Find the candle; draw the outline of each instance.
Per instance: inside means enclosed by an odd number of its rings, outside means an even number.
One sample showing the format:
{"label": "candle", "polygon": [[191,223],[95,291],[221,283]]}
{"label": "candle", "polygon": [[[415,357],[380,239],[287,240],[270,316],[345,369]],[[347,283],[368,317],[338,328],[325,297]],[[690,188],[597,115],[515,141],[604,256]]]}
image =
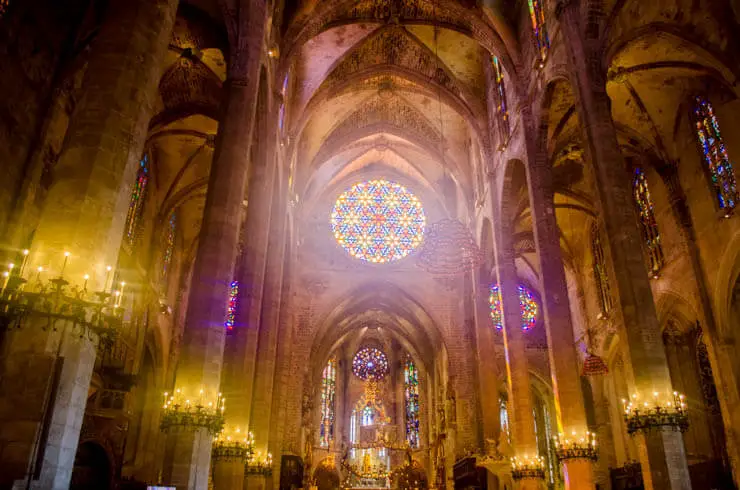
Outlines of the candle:
{"label": "candle", "polygon": [[89,278],[89,275],[85,273],[84,278],[83,291],[87,291],[87,286]]}
{"label": "candle", "polygon": [[60,277],[63,277],[64,271],[65,271],[69,256],[70,256],[70,253],[66,251],[64,253],[64,260],[62,268],[60,273]]}
{"label": "candle", "polygon": [[41,272],[43,272],[43,267],[40,266],[37,268],[37,272],[36,281],[40,283],[41,282],[40,279]]}
{"label": "candle", "polygon": [[8,284],[10,274],[8,271],[4,271],[6,272],[3,272],[4,281],[2,290],[3,294]]}
{"label": "candle", "polygon": [[[110,280],[111,282],[111,277],[112,267],[109,265],[105,267],[107,272],[103,290],[105,292],[108,288],[108,284]],[[111,283],[111,290],[112,288],[112,281]]]}
{"label": "candle", "polygon": [[121,287],[120,291],[116,291],[117,301],[116,306],[119,307],[121,306],[124,288],[126,283],[121,281],[120,285]]}
{"label": "candle", "polygon": [[19,273],[21,278],[23,277],[29,254],[29,250],[24,248],[23,253],[23,259]]}

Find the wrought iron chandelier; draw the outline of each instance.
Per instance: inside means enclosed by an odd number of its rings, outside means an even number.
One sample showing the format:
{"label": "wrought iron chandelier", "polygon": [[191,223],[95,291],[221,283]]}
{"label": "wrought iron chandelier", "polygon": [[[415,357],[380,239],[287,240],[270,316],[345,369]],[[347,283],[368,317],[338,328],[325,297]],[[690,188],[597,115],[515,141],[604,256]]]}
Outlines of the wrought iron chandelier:
{"label": "wrought iron chandelier", "polygon": [[[444,276],[456,276],[473,270],[482,261],[482,254],[473,236],[467,226],[457,219],[453,218],[445,218],[427,226],[418,256],[417,264],[423,269],[432,274]],[[446,170],[444,124],[442,113],[442,105],[441,86],[438,86],[438,100],[440,127],[440,149],[443,171],[446,178]],[[440,64],[438,38],[439,27],[436,23],[436,3],[435,7],[434,46],[438,73],[442,70]]]}

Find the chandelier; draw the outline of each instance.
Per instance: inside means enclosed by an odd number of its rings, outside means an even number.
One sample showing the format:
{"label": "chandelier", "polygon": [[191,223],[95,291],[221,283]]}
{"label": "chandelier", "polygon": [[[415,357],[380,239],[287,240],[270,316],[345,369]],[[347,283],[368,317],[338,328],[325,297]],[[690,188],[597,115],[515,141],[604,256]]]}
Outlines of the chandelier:
{"label": "chandelier", "polygon": [[256,456],[250,457],[245,465],[245,473],[248,475],[259,475],[268,476],[272,474],[273,468],[273,456],[269,452],[263,457],[260,452],[257,452]]}
{"label": "chandelier", "polygon": [[248,462],[252,457],[254,453],[254,441],[253,434],[249,431],[242,433],[240,429],[236,428],[233,432],[224,430],[215,437],[212,448],[212,456],[214,460],[241,461]]}
{"label": "chandelier", "polygon": [[[417,262],[418,266],[430,273],[441,276],[455,276],[472,271],[482,261],[482,254],[467,226],[457,219],[446,218],[428,226],[425,231],[423,243],[419,252]],[[445,142],[444,119],[442,112],[442,96],[441,87],[438,87],[438,102],[440,130],[439,149],[442,161],[443,183],[447,178],[447,168],[445,156]],[[435,20],[434,31],[434,49],[438,72],[442,71],[440,64],[438,34],[439,26]]]}
{"label": "chandelier", "polygon": [[215,401],[206,401],[203,390],[200,390],[198,397],[189,398],[178,388],[174,394],[164,393],[163,413],[160,422],[160,431],[169,432],[170,430],[195,431],[203,428],[212,434],[219,434],[224,428],[224,418],[225,400],[219,392]]}
{"label": "chandelier", "polygon": [[632,435],[638,432],[646,433],[654,429],[670,429],[681,432],[687,431],[689,427],[689,420],[684,395],[674,391],[670,400],[666,401],[661,401],[657,392],[653,392],[653,399],[652,404],[646,401],[639,405],[637,395],[633,395],[631,402],[623,399],[624,417],[628,434]]}
{"label": "chandelier", "polygon": [[123,324],[124,310],[121,306],[121,292],[116,290],[114,295],[107,290],[91,293],[87,288],[89,275],[84,276],[84,286],[72,285],[62,275],[44,282],[40,277],[43,268],[39,267],[35,284],[29,284],[26,279],[18,275],[11,275],[13,265],[9,264],[10,271],[3,274],[4,279],[0,295],[0,324],[9,329],[18,329],[26,327],[37,327],[45,331],[65,330],[76,333],[91,340],[98,339],[102,345],[109,346],[113,344],[119,327]]}
{"label": "chandelier", "polygon": [[582,375],[585,376],[592,376],[605,375],[609,373],[608,367],[603,359],[599,356],[590,352],[588,352],[583,364]]}
{"label": "chandelier", "polygon": [[526,455],[522,457],[515,457],[511,459],[512,471],[512,478],[515,480],[532,479],[544,479],[544,459],[540,456],[534,456]]}
{"label": "chandelier", "polygon": [[587,431],[580,437],[573,431],[570,438],[562,434],[558,437],[554,437],[557,459],[562,462],[569,460],[580,459],[595,461],[598,459],[598,454],[596,442],[596,435],[591,432]]}
{"label": "chandelier", "polygon": [[426,271],[436,275],[453,276],[469,272],[479,265],[482,259],[482,253],[468,228],[460,220],[447,218],[439,221],[428,226],[425,232],[425,237],[418,255],[417,262],[420,267]]}

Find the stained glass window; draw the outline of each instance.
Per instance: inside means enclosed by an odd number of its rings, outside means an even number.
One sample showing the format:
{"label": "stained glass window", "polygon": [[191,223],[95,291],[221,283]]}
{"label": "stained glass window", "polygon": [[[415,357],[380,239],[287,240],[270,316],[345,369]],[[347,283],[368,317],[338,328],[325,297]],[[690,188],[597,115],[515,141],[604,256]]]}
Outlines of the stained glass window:
{"label": "stained glass window", "polygon": [[[523,285],[519,285],[518,288],[522,321],[521,325],[523,330],[528,330],[534,327],[536,324],[538,312],[538,306],[530,290]],[[493,284],[490,288],[489,302],[491,310],[491,317],[495,327],[499,330],[503,329],[503,313],[500,289],[498,284]]]}
{"label": "stained glass window", "polygon": [[370,426],[374,425],[375,421],[375,416],[376,412],[371,405],[368,405],[363,408],[361,416],[361,426]]}
{"label": "stained glass window", "polygon": [[636,168],[633,181],[633,192],[639,218],[641,230],[648,257],[648,266],[649,272],[652,276],[656,277],[663,265],[664,261],[660,235],[655,217],[654,209],[646,177],[641,168]]}
{"label": "stained glass window", "polygon": [[0,0],[0,19],[5,14],[8,8],[10,1],[11,0]]}
{"label": "stained glass window", "polygon": [[601,237],[598,226],[595,222],[591,231],[591,238],[593,265],[593,270],[599,303],[601,310],[602,316],[607,316],[611,311],[613,306],[608,276],[606,267],[606,263],[604,249],[601,241]]}
{"label": "stained glass window", "polygon": [[137,171],[136,178],[132,192],[129,207],[125,224],[125,239],[129,246],[134,246],[139,235],[141,221],[149,176],[149,157],[145,154],[140,161],[139,167]]}
{"label": "stained glass window", "polygon": [[406,438],[411,448],[419,448],[419,428],[420,424],[419,419],[419,376],[417,367],[410,357],[405,361],[404,372],[405,402],[406,408]]}
{"label": "stained glass window", "polygon": [[511,435],[509,418],[508,409],[508,403],[506,397],[502,396],[499,399],[499,407],[500,425],[501,433],[506,435],[508,441],[511,442]]}
{"label": "stained glass window", "polygon": [[161,273],[162,284],[166,289],[167,281],[168,283],[170,269],[175,247],[176,227],[177,220],[175,210],[170,214],[164,236],[162,263],[162,275]]}
{"label": "stained glass window", "polygon": [[328,447],[334,436],[335,406],[337,362],[335,358],[331,358],[328,362],[323,372],[322,379],[321,406],[320,443],[322,447]]}
{"label": "stained glass window", "polygon": [[225,325],[227,332],[232,332],[235,324],[236,311],[238,304],[239,282],[235,280],[231,282],[229,292],[229,297],[227,305],[227,312],[226,316]]}
{"label": "stained glass window", "polygon": [[508,108],[507,104],[505,83],[503,70],[499,58],[493,55],[492,62],[494,73],[497,98],[497,115],[503,139],[504,138],[508,138],[510,132]]}
{"label": "stained glass window", "polygon": [[545,18],[543,0],[528,0],[530,16],[535,40],[538,51],[538,55],[541,60],[545,59],[550,46],[550,43]]}
{"label": "stained glass window", "polygon": [[357,352],[353,360],[353,373],[359,378],[363,380],[373,379],[380,380],[389,372],[389,366],[387,358],[384,352],[376,348],[366,347]]}
{"label": "stained glass window", "polygon": [[426,220],[421,203],[415,195],[399,184],[385,180],[373,180],[356,184],[338,198],[331,214],[331,225],[336,241],[354,257],[373,263],[384,263],[400,259],[408,255],[421,244]]}
{"label": "stained glass window", "polygon": [[712,185],[717,196],[719,208],[725,211],[728,217],[738,202],[738,190],[734,170],[724,143],[720,130],[719,124],[711,104],[705,97],[695,96],[694,117],[698,142],[705,161]]}

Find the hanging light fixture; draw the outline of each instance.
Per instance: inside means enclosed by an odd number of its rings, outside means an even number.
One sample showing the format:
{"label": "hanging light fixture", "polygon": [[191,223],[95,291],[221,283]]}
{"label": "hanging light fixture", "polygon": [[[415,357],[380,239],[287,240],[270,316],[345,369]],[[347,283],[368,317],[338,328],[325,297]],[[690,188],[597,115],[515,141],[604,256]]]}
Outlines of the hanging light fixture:
{"label": "hanging light fixture", "polygon": [[[473,270],[482,261],[482,253],[468,227],[459,220],[454,218],[446,218],[427,226],[418,256],[417,264],[426,271],[436,275],[447,276],[459,275]],[[442,157],[443,174],[443,182],[446,182],[446,169],[444,128],[442,114],[441,87],[438,87],[438,99],[440,130],[440,153]],[[439,27],[436,23],[436,2],[434,8],[434,17],[435,21],[434,30],[435,56],[437,64],[437,71],[440,71],[438,44]]]}
{"label": "hanging light fixture", "polygon": [[608,367],[603,359],[599,355],[594,354],[589,351],[587,354],[583,364],[582,375],[585,376],[594,376],[605,375],[609,373]]}
{"label": "hanging light fixture", "polygon": [[604,360],[599,356],[593,353],[592,330],[588,328],[585,333],[587,345],[586,356],[584,360],[582,371],[582,376],[594,376],[605,375],[609,373],[608,367]]}

